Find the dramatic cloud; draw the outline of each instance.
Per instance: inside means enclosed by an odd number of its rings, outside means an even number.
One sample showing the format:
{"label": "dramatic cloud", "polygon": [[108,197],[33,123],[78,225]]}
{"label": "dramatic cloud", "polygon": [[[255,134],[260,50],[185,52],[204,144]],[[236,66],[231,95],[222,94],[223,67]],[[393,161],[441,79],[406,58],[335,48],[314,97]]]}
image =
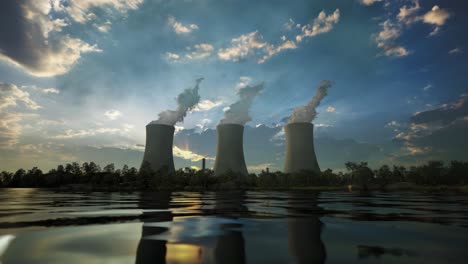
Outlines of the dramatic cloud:
{"label": "dramatic cloud", "polygon": [[239,89],[237,93],[239,97],[239,100],[233,104],[230,105],[228,109],[224,113],[224,118],[220,122],[220,124],[237,124],[244,125],[251,120],[249,113],[249,111],[255,97],[259,95],[263,88],[263,83],[252,87],[249,86]]}
{"label": "dramatic cloud", "polygon": [[327,94],[328,89],[331,87],[331,82],[324,79],[320,84],[315,95],[307,104],[300,106],[293,110],[291,116],[288,121],[288,123],[308,123],[313,121],[317,115],[316,108],[320,103],[321,101]]}
{"label": "dramatic cloud", "polygon": [[[97,17],[90,10],[96,8],[111,8],[123,13],[130,9],[136,9],[144,0],[133,0],[129,1],[119,0],[93,0],[65,1],[27,0],[25,1],[11,1],[7,4],[3,4],[0,13],[0,28],[3,35],[0,44],[0,59],[22,68],[32,75],[43,77],[49,77],[66,73],[76,64],[83,54],[93,52],[101,52],[97,45],[90,44],[83,40],[66,34],[60,34],[64,28],[70,25],[68,17],[79,23],[84,23]],[[102,32],[106,32],[110,29],[111,21],[108,20],[95,28]]]}
{"label": "dramatic cloud", "polygon": [[466,141],[466,132],[468,128],[468,95],[462,95],[458,101],[443,105],[435,109],[417,113],[411,117],[410,123],[406,125],[397,123],[394,125],[396,134],[395,139],[403,144],[402,148],[404,152],[398,159],[402,160],[411,156],[420,158],[419,162],[424,159],[437,159],[444,160],[459,159],[463,157],[468,147],[468,141]]}
{"label": "dramatic cloud", "polygon": [[176,110],[167,110],[159,114],[159,119],[150,123],[154,124],[162,124],[174,126],[178,122],[183,121],[188,111],[192,110],[196,106],[200,100],[200,96],[198,92],[199,90],[199,85],[203,78],[196,79],[196,84],[194,88],[190,89],[185,89],[182,93],[178,95],[177,100],[178,105]]}
{"label": "dramatic cloud", "polygon": [[107,118],[111,120],[115,120],[122,116],[122,113],[120,111],[116,110],[107,110],[104,114]]}
{"label": "dramatic cloud", "polygon": [[172,28],[176,34],[186,34],[198,29],[198,26],[195,24],[184,25],[176,20],[174,17],[170,16],[168,19],[168,23]]}

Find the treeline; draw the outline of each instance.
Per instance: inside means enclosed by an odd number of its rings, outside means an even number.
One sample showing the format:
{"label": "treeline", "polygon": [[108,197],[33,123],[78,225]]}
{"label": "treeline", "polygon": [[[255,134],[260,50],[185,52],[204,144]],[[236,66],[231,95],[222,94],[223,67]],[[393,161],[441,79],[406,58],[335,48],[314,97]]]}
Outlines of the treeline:
{"label": "treeline", "polygon": [[71,186],[76,185],[85,186],[91,189],[124,190],[160,190],[164,189],[181,190],[210,190],[243,188],[252,189],[256,188],[263,189],[286,189],[299,187],[320,186],[336,186],[357,185],[365,189],[371,187],[382,187],[394,183],[406,182],[414,184],[431,186],[442,185],[468,185],[468,162],[453,161],[446,165],[439,161],[432,161],[422,165],[409,167],[384,165],[375,170],[371,169],[366,162],[349,162],[345,164],[347,171],[335,173],[330,168],[318,174],[308,171],[291,174],[263,171],[258,174],[251,174],[243,178],[233,173],[227,173],[222,176],[214,177],[212,170],[201,171],[189,168],[179,169],[173,174],[168,173],[167,169],[162,169],[156,172],[149,169],[149,164],[144,164],[139,172],[135,167],[129,168],[126,164],[120,169],[116,169],[113,163],[102,168],[94,162],[86,162],[82,164],[74,163],[59,166],[45,173],[36,167],[29,170],[20,169],[13,173],[3,171],[0,175],[0,187],[40,187],[51,188]]}

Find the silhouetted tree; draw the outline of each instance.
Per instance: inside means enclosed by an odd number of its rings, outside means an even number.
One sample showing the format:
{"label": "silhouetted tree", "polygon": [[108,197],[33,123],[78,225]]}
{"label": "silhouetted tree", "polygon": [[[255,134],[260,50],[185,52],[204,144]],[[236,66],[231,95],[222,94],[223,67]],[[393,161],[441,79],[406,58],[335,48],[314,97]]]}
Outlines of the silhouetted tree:
{"label": "silhouetted tree", "polygon": [[387,165],[382,165],[379,169],[375,171],[375,175],[378,183],[382,186],[384,186],[388,184],[391,181],[392,177],[392,171],[391,171],[389,166]]}
{"label": "silhouetted tree", "polygon": [[363,189],[368,189],[368,186],[370,182],[373,177],[373,173],[371,169],[368,166],[367,162],[353,163],[355,162],[347,162],[346,164],[345,162],[346,169],[351,172],[352,181],[362,186]]}
{"label": "silhouetted tree", "polygon": [[180,169],[171,174],[167,168],[163,168],[157,171],[153,171],[149,163],[145,162],[139,172],[135,167],[130,168],[126,165],[116,170],[114,164],[108,164],[102,172],[98,164],[91,162],[85,162],[81,166],[76,162],[59,166],[44,174],[39,168],[34,167],[26,172],[23,168],[18,170],[14,174],[4,171],[0,173],[0,187],[57,187],[80,183],[87,185],[93,188],[110,190],[120,188],[125,188],[145,190],[155,190],[178,189],[193,190],[208,189],[206,190],[249,188],[276,189],[283,189],[313,186],[343,186],[351,183],[361,185],[364,189],[368,188],[370,183],[377,183],[383,186],[390,183],[406,181],[421,185],[459,185],[468,183],[468,162],[452,161],[448,166],[444,166],[443,162],[437,161],[431,161],[418,166],[412,166],[408,169],[402,166],[395,165],[391,168],[385,164],[373,172],[366,162],[349,162],[345,164],[348,173],[334,173],[331,169],[327,169],[319,174],[309,171],[287,174],[280,172],[263,171],[257,175],[252,173],[245,177],[231,171],[223,175],[214,177],[212,170],[196,170],[189,168]]}

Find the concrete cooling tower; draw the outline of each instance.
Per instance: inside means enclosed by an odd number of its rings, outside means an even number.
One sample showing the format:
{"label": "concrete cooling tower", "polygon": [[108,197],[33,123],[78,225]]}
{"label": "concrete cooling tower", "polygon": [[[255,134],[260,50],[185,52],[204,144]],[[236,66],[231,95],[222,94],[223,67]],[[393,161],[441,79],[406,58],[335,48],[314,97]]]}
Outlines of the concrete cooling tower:
{"label": "concrete cooling tower", "polygon": [[320,169],[315,154],[313,138],[313,124],[309,123],[290,123],[285,126],[286,152],[284,170],[285,173],[291,173],[298,172],[302,170],[309,170],[320,174]]}
{"label": "concrete cooling tower", "polygon": [[148,162],[152,170],[156,171],[166,166],[168,169],[169,173],[174,173],[175,171],[172,148],[173,150],[173,140],[175,128],[173,126],[161,124],[151,124],[151,123],[146,126],[146,142],[143,163]]}
{"label": "concrete cooling tower", "polygon": [[217,126],[217,152],[215,161],[214,166],[214,175],[217,176],[221,175],[231,170],[232,172],[237,173],[243,176],[249,175],[248,173],[244,157],[243,146],[243,136],[244,126],[237,124],[221,124]]}

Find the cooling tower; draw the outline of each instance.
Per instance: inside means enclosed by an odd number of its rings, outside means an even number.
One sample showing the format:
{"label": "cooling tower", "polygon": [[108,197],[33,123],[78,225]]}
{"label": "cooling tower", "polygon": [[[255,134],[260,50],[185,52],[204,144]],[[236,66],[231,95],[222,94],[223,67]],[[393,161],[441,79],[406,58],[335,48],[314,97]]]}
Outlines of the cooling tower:
{"label": "cooling tower", "polygon": [[214,175],[217,176],[221,175],[229,171],[240,174],[240,175],[244,176],[248,175],[248,173],[244,158],[243,147],[243,136],[244,126],[237,124],[221,124],[217,126],[217,150],[216,159],[214,165]]}
{"label": "cooling tower", "polygon": [[284,170],[285,173],[291,173],[298,172],[302,170],[309,170],[320,174],[320,169],[315,154],[313,138],[313,124],[309,123],[292,123],[285,126],[286,148],[286,152]]}
{"label": "cooling tower", "polygon": [[175,128],[173,126],[161,124],[151,124],[151,123],[146,126],[146,143],[144,156],[143,163],[148,162],[152,170],[156,171],[166,166],[170,174],[175,172],[172,149],[173,149],[173,140]]}

